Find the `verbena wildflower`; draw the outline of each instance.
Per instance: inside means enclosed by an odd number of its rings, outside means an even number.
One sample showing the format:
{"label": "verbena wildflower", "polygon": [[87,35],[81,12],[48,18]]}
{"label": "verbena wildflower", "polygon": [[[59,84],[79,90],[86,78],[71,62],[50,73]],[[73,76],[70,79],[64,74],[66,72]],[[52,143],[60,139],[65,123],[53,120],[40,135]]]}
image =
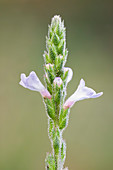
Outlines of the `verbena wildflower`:
{"label": "verbena wildflower", "polygon": [[51,96],[49,92],[42,84],[34,71],[32,71],[27,78],[26,76],[23,72],[21,75],[21,80],[19,84],[26,88],[27,88],[33,91],[37,91],[41,93],[41,94],[44,98],[48,98],[51,99]]}
{"label": "verbena wildflower", "polygon": [[100,97],[103,93],[104,92],[97,93],[92,89],[85,86],[85,82],[82,78],[80,81],[80,83],[77,89],[72,96],[69,97],[64,104],[63,108],[64,106],[64,110],[65,109],[72,107],[75,102],[82,100],[91,98],[95,98]]}
{"label": "verbena wildflower", "polygon": [[40,92],[40,93],[44,99],[45,104],[48,117],[48,135],[50,139],[52,148],[52,152],[47,154],[45,162],[46,162],[46,166],[45,166],[47,170],[68,170],[68,168],[63,168],[66,156],[66,144],[62,137],[62,134],[64,130],[67,126],[68,124],[68,120],[70,109],[74,104],[76,102],[84,99],[95,98],[99,97],[103,94],[102,92],[98,93],[97,93],[92,89],[85,86],[85,81],[81,78],[80,83],[76,91],[65,101],[66,93],[66,89],[67,85],[72,78],[73,74],[73,72],[71,68],[65,67],[64,68],[68,54],[68,52],[66,47],[65,30],[64,23],[59,16],[55,15],[52,19],[50,27],[49,25],[48,35],[46,38],[46,50],[44,53],[44,62],[45,60],[44,69],[45,73],[44,78],[45,82],[45,86],[42,84],[34,71],[31,72],[27,78],[25,74],[21,74],[21,78],[20,85],[31,90]]}

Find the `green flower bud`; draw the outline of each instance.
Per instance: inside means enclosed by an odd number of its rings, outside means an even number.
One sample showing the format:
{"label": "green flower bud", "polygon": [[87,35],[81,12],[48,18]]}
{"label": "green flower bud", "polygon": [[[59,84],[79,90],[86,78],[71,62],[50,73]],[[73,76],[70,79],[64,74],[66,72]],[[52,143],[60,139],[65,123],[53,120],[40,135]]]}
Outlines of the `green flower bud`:
{"label": "green flower bud", "polygon": [[58,85],[56,86],[60,87],[63,83],[63,82],[61,78],[60,77],[56,77],[53,82],[54,86]]}

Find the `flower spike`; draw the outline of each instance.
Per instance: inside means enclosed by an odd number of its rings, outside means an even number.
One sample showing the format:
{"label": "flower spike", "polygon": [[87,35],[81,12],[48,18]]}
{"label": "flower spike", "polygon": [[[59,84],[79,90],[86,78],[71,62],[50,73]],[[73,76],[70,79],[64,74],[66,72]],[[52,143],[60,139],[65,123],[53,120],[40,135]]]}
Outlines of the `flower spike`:
{"label": "flower spike", "polygon": [[46,165],[46,167],[45,165],[46,170],[68,170],[68,167],[64,168],[64,164],[66,156],[66,144],[64,140],[63,139],[63,132],[67,126],[68,124],[70,109],[74,104],[76,102],[85,99],[92,98],[96,98],[102,95],[103,93],[104,92],[97,93],[92,89],[88,87],[85,86],[85,82],[82,78],[76,91],[65,102],[66,92],[68,83],[70,82],[73,76],[73,72],[71,68],[65,66],[67,59],[68,55],[68,51],[66,47],[66,29],[64,26],[64,22],[59,15],[55,15],[52,19],[51,23],[49,26],[48,35],[46,38],[46,50],[44,53],[44,72],[45,88],[44,86],[39,79],[34,71],[31,72],[27,78],[25,74],[21,74],[21,80],[19,84],[26,88],[31,90],[34,91],[38,91],[42,95],[43,99],[46,109],[48,120],[48,135],[50,139],[52,148],[52,153],[48,153],[45,161]]}
{"label": "flower spike", "polygon": [[65,102],[63,107],[65,108],[63,109],[71,108],[74,104],[76,102],[82,100],[91,98],[95,98],[100,97],[103,93],[104,92],[97,93],[92,89],[85,86],[85,81],[82,79],[81,78],[80,83],[77,89],[74,93],[74,94],[69,97],[66,102]]}
{"label": "flower spike", "polygon": [[39,79],[34,71],[32,71],[27,78],[26,76],[23,72],[21,75],[21,81],[18,83],[24,87],[33,91],[37,91],[41,93],[41,95],[45,98],[49,98],[50,100],[51,96],[50,93],[48,91],[43,85]]}

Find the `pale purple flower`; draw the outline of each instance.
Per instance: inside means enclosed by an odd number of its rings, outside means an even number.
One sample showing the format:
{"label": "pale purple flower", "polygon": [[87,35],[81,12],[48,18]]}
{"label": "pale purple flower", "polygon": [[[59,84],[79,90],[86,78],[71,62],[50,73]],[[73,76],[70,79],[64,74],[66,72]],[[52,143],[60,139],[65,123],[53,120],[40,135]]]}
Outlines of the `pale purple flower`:
{"label": "pale purple flower", "polygon": [[37,91],[40,92],[41,95],[45,98],[49,98],[50,100],[51,96],[50,93],[48,91],[43,85],[39,79],[34,71],[32,71],[27,78],[26,76],[23,72],[21,75],[21,81],[18,83],[24,87],[33,91]]}
{"label": "pale purple flower", "polygon": [[56,77],[53,82],[54,86],[55,85],[57,84],[59,88],[63,82],[61,78],[60,77]]}
{"label": "pale purple flower", "polygon": [[85,82],[82,78],[80,81],[80,83],[77,89],[74,93],[74,94],[69,97],[66,102],[65,102],[63,107],[65,108],[63,109],[71,108],[75,102],[86,99],[91,98],[95,98],[100,97],[103,93],[104,92],[97,93],[92,89],[85,86]]}
{"label": "pale purple flower", "polygon": [[66,80],[67,83],[70,82],[73,76],[73,72],[71,68],[67,67],[64,67],[64,74],[67,70],[68,71],[67,82]]}

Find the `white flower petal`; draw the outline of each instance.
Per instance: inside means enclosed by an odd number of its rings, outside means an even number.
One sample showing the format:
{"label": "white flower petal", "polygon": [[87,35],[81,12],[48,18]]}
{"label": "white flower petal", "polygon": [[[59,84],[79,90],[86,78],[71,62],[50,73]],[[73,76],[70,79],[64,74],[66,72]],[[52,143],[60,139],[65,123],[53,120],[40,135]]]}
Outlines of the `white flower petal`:
{"label": "white flower petal", "polygon": [[85,86],[85,82],[82,78],[80,81],[80,83],[78,87],[80,88]]}
{"label": "white flower petal", "polygon": [[32,71],[27,78],[25,75],[26,74],[21,74],[21,78],[20,85],[24,86],[24,87],[34,91],[40,91],[44,89],[45,88],[42,84],[34,71]]}
{"label": "white flower petal", "polygon": [[34,71],[32,71],[27,78],[26,75],[22,73],[21,76],[21,80],[19,84],[26,88],[31,90],[34,91],[39,91],[43,97],[47,98],[51,98],[51,96],[49,92],[47,90],[43,85],[39,79]]}
{"label": "white flower petal", "polygon": [[64,104],[64,108],[66,109],[72,107],[75,102],[86,99],[91,98],[95,98],[100,97],[103,93],[104,92],[97,93],[92,89],[85,86],[85,82],[82,78],[80,82],[80,83],[77,89],[72,96],[70,96]]}

